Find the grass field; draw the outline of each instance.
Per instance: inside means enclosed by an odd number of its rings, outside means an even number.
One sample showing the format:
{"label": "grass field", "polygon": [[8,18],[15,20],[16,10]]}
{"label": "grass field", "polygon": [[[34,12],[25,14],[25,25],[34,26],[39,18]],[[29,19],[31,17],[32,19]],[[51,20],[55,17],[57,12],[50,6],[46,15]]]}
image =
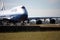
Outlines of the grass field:
{"label": "grass field", "polygon": [[11,32],[7,33],[9,32],[4,33],[0,33],[0,40],[60,40],[60,31],[40,31],[42,32],[38,31],[36,32]]}

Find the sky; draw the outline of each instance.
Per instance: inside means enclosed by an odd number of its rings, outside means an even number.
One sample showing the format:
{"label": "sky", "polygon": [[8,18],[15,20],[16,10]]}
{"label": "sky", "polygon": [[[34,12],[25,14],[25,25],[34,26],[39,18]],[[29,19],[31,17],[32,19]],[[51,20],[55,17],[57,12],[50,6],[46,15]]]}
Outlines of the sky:
{"label": "sky", "polygon": [[3,1],[5,6],[5,9],[10,9],[17,6],[24,5],[26,8],[28,12],[28,16],[31,17],[60,17],[60,0],[0,0],[0,9],[1,7],[1,1]]}

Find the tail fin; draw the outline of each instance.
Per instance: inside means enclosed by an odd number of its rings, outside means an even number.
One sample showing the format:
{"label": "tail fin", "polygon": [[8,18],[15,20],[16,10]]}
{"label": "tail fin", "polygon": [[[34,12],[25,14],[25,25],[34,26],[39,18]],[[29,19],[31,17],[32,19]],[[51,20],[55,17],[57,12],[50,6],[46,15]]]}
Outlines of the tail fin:
{"label": "tail fin", "polygon": [[2,2],[1,10],[5,10],[4,2]]}

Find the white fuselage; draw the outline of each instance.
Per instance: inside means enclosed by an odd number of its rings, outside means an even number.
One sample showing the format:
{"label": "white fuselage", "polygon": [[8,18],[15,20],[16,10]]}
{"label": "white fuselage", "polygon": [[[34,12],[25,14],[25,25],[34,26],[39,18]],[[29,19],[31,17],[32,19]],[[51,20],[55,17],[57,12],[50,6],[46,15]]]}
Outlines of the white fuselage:
{"label": "white fuselage", "polygon": [[[0,11],[0,19],[4,19],[5,18],[5,19],[12,19],[14,20],[17,19],[18,17],[21,17],[21,15],[25,15],[25,12],[27,16],[27,13],[26,10],[24,8],[21,8],[25,6],[18,6],[11,9],[10,10],[3,10],[3,11]],[[16,18],[14,19],[14,18]]]}

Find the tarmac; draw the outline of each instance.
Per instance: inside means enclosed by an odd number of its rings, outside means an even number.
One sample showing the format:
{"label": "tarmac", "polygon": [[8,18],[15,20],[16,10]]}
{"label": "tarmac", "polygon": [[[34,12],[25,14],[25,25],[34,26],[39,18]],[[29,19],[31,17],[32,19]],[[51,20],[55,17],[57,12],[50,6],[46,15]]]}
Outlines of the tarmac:
{"label": "tarmac", "polygon": [[17,26],[0,26],[0,32],[17,32],[30,31],[60,31],[60,24],[42,24],[34,25],[36,24],[30,25],[31,24],[27,25]]}
{"label": "tarmac", "polygon": [[31,25],[26,25],[29,26],[35,26],[46,27],[60,27],[60,24],[33,24]]}

